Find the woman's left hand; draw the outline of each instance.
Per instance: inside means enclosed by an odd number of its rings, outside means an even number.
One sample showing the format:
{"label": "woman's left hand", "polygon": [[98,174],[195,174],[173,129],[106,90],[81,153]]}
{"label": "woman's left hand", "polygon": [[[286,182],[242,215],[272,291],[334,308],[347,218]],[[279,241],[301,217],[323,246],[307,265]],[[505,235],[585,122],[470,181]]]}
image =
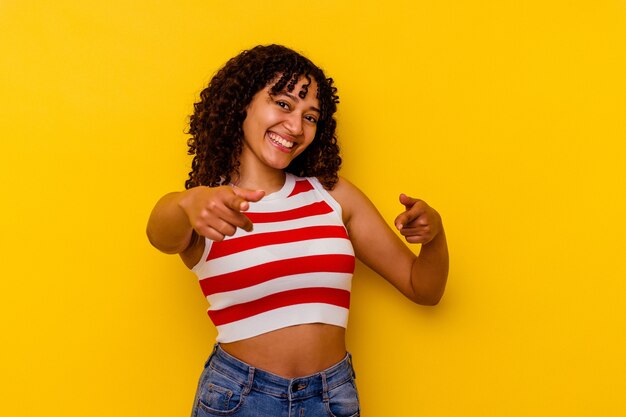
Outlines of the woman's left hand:
{"label": "woman's left hand", "polygon": [[412,243],[426,244],[433,240],[442,230],[442,222],[439,213],[422,200],[412,198],[404,194],[400,194],[399,201],[404,205],[406,210],[397,217],[394,222],[395,226],[405,238],[407,242]]}

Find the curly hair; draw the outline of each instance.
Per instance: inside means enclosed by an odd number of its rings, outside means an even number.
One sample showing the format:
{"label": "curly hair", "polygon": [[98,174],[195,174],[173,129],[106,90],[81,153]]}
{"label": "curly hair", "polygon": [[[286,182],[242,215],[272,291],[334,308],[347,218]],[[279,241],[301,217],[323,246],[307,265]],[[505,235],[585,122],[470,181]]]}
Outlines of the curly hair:
{"label": "curly hair", "polygon": [[[232,58],[217,72],[208,85],[200,94],[200,101],[194,104],[194,113],[190,116],[188,148],[188,155],[194,155],[189,178],[185,183],[186,189],[198,186],[217,186],[231,181],[231,174],[238,174],[239,162],[244,140],[243,123],[246,117],[246,109],[256,93],[272,83],[271,92],[275,94],[285,90],[292,92],[299,79],[304,76],[310,82],[312,77],[318,85],[316,96],[319,100],[320,112],[315,138],[309,146],[288,165],[286,171],[298,176],[317,177],[326,189],[332,189],[337,182],[341,159],[335,133],[336,122],[333,116],[339,102],[332,78],[327,78],[322,70],[305,57],[290,49],[279,45],[255,46]],[[303,99],[308,92],[307,85],[298,93]]]}

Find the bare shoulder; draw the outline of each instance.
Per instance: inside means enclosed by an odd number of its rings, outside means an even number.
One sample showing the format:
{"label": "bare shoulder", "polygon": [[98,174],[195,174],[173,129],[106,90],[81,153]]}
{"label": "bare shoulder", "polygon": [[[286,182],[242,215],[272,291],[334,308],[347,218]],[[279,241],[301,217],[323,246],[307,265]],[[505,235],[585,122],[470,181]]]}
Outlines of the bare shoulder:
{"label": "bare shoulder", "polygon": [[357,187],[349,181],[343,177],[339,176],[339,178],[333,189],[329,191],[333,197],[341,196],[347,193],[358,191]]}
{"label": "bare shoulder", "polygon": [[368,198],[358,187],[343,177],[339,177],[339,180],[333,189],[329,191],[332,197],[341,205],[343,221],[346,226],[349,226],[351,220],[362,211],[375,210],[373,203]]}
{"label": "bare shoulder", "polygon": [[358,199],[360,194],[362,195],[361,191],[353,184],[343,177],[339,177],[338,181],[332,190],[329,190],[330,195],[339,203],[342,209],[342,214],[345,225],[347,224],[354,210],[355,199]]}

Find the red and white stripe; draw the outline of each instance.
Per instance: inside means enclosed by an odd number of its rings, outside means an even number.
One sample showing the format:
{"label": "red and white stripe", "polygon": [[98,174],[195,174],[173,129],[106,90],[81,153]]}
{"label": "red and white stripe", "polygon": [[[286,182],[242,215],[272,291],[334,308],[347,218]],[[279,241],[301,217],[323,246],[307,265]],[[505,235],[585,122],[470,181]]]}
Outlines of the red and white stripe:
{"label": "red and white stripe", "polygon": [[315,178],[305,179],[288,174],[282,190],[264,197],[259,203],[250,203],[250,209],[245,214],[253,221],[254,231],[249,233],[239,229],[235,235],[219,243],[206,239],[204,258],[192,269],[198,276],[202,291],[211,305],[207,313],[218,329],[217,342],[230,342],[247,338],[292,325],[320,322],[345,327],[347,325],[351,283],[355,263],[354,252],[341,218],[341,208]]}

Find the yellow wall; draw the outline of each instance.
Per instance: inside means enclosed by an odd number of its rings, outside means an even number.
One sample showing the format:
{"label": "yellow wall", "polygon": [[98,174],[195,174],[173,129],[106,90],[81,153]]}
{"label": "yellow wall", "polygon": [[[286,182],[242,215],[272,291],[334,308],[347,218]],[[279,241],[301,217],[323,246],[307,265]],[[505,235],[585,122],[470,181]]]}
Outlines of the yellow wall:
{"label": "yellow wall", "polygon": [[626,3],[622,0],[511,0],[296,2],[228,1],[51,1],[3,0],[0,4],[0,172],[2,177],[0,315],[0,414],[4,416],[183,416],[189,413],[197,378],[215,335],[195,278],[176,258],[160,254],[149,246],[143,230],[149,211],[159,195],[182,187],[189,166],[183,130],[197,94],[218,67],[240,50],[260,43],[279,42],[303,51],[334,77],[340,89],[339,133],[345,157],[343,174],[363,189],[391,222],[400,209],[396,194],[406,192],[426,199],[444,215],[452,258],[448,291],[438,308],[416,307],[362,265],[357,268],[348,343],[354,354],[364,416],[622,416],[626,408],[626,269],[625,265]]}

